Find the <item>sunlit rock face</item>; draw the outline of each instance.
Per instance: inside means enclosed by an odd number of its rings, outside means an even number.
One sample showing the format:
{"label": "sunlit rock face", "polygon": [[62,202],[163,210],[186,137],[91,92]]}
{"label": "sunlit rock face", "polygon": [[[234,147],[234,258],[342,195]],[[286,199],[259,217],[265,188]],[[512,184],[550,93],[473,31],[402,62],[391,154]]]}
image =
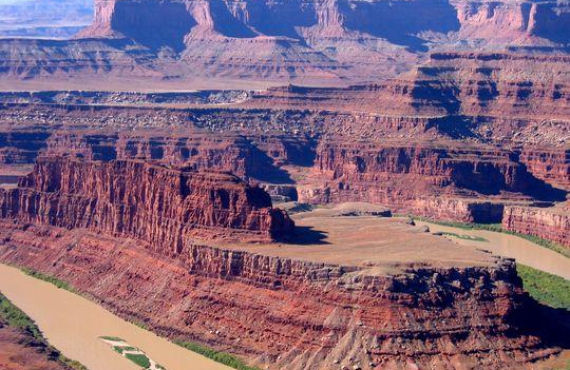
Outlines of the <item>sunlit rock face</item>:
{"label": "sunlit rock face", "polygon": [[[94,2],[94,22],[78,33],[73,41],[51,44],[16,41],[0,42],[0,54],[12,62],[1,67],[1,72],[28,78],[52,75],[60,70],[65,75],[84,72],[161,78],[222,77],[239,79],[302,80],[308,83],[338,84],[347,80],[369,81],[395,75],[410,69],[433,49],[492,50],[537,48],[560,51],[570,40],[568,5],[555,2],[536,3],[519,1],[490,2],[417,0],[388,2],[384,1],[336,0],[291,1],[167,0],[123,0]],[[72,58],[74,66],[62,66],[60,62]],[[95,59],[92,50],[99,50]]]}

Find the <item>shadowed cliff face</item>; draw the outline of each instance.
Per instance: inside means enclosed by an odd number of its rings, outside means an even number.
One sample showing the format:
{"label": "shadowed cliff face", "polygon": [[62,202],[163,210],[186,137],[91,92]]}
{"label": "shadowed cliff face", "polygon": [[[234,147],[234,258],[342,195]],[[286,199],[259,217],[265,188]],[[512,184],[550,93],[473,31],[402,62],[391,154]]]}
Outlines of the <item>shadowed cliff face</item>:
{"label": "shadowed cliff face", "polygon": [[382,38],[398,45],[403,45],[414,51],[427,51],[426,41],[416,35],[424,32],[447,33],[460,30],[460,25],[456,10],[447,0],[433,1],[425,1],[421,0],[412,2],[405,1],[397,2],[364,2],[342,1],[339,7],[345,18],[345,24],[348,29]]}
{"label": "shadowed cliff face", "polygon": [[[426,50],[425,42],[431,39],[430,34],[441,34],[458,33],[459,38],[495,39],[508,38],[514,40],[525,34],[541,37],[557,42],[568,42],[569,34],[567,27],[570,12],[564,4],[553,2],[538,4],[512,1],[485,3],[475,3],[467,0],[451,2],[447,0],[429,1],[424,0],[388,2],[384,1],[340,0],[287,1],[271,0],[258,1],[202,0],[152,0],[142,2],[138,0],[117,0],[111,1],[95,0],[97,12],[96,19],[92,29],[110,28],[142,41],[141,37],[153,39],[160,35],[167,44],[175,39],[179,40],[196,25],[205,30],[228,37],[249,38],[260,36],[283,36],[295,38],[338,36],[348,37],[349,32],[355,32],[352,38],[364,35],[381,38],[398,45],[404,45],[415,51]],[[315,28],[314,32],[305,33],[308,28]],[[87,36],[91,33],[87,31],[83,34]],[[500,30],[502,34],[492,34]]]}
{"label": "shadowed cliff face", "polygon": [[567,3],[557,2],[555,5],[551,4],[533,4],[530,12],[529,29],[531,34],[551,40],[555,42],[564,43],[570,43],[570,37],[569,27],[570,23],[570,9],[568,9]]}
{"label": "shadowed cliff face", "polygon": [[187,11],[185,5],[179,2],[148,2],[143,6],[137,2],[129,2],[123,1],[116,4],[114,11],[114,15],[111,21],[111,28],[132,39],[152,49],[157,49],[163,47],[169,47],[178,52],[184,48],[184,37],[196,23]]}

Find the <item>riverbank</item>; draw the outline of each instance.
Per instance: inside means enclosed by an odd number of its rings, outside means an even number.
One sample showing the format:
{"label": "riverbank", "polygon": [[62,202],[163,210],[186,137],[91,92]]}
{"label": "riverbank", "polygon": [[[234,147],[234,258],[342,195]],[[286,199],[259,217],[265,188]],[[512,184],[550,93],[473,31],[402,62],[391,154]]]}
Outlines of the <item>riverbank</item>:
{"label": "riverbank", "polygon": [[410,216],[398,215],[401,217],[409,217],[415,220],[445,226],[452,227],[464,230],[482,230],[496,232],[514,236],[531,242],[540,246],[554,251],[561,254],[570,259],[570,249],[562,245],[546,239],[533,235],[519,233],[504,229],[501,224],[491,224],[469,223],[441,221],[419,216]]}
{"label": "riverbank", "polygon": [[[570,280],[570,258],[550,249],[546,248],[526,239],[521,238],[515,235],[494,231],[484,230],[473,228],[462,228],[424,221],[415,220],[415,223],[420,226],[427,226],[432,233],[439,233],[461,245],[473,246],[479,249],[488,251],[496,255],[515,259],[518,264],[524,265]],[[464,237],[456,237],[451,234],[455,234]]]}
{"label": "riverbank", "polygon": [[50,345],[33,320],[3,295],[0,292],[0,369],[24,369],[61,370],[87,370],[87,368],[80,363],[66,357],[58,350],[54,347]]}
{"label": "riverbank", "polygon": [[32,277],[15,268],[0,264],[0,291],[11,301],[35,321],[49,342],[67,356],[79,361],[91,370],[116,370],[140,369],[136,365],[114,351],[99,338],[102,336],[111,335],[123,338],[133,345],[144,350],[148,355],[169,370],[181,369],[220,370],[229,368],[183,348],[167,340],[123,320],[87,299],[47,282]]}

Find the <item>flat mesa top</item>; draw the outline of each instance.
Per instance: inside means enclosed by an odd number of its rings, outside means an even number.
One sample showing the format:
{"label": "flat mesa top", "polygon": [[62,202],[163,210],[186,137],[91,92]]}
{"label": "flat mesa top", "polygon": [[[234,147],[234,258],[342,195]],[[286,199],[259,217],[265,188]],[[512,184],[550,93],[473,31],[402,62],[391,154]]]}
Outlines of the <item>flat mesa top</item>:
{"label": "flat mesa top", "polygon": [[496,263],[497,257],[485,251],[487,242],[481,240],[480,247],[460,245],[443,236],[432,235],[421,227],[410,225],[404,217],[381,217],[365,215],[349,216],[340,216],[332,210],[316,210],[293,215],[296,225],[296,234],[291,242],[278,242],[269,244],[225,243],[216,243],[216,246],[234,250],[241,250],[265,255],[348,266],[364,267],[371,273],[379,275],[397,273],[409,268],[431,267],[436,268],[491,266]]}

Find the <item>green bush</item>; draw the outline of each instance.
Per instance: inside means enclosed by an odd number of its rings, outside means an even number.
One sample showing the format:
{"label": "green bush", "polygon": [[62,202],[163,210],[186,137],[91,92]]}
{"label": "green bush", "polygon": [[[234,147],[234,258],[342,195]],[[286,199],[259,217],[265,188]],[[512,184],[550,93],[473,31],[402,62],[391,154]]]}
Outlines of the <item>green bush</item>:
{"label": "green bush", "polygon": [[525,265],[517,264],[517,272],[523,282],[523,288],[536,300],[542,303],[555,308],[563,308],[570,311],[570,280],[535,269]]}
{"label": "green bush", "polygon": [[220,352],[215,350],[196,343],[181,341],[175,341],[176,344],[182,347],[202,355],[215,361],[238,370],[258,370],[257,368],[248,366],[245,362],[238,358],[230,354],[224,352]]}
{"label": "green bush", "polygon": [[127,358],[144,369],[148,369],[149,368],[151,364],[149,359],[146,355],[142,354],[134,354],[129,353],[125,354],[126,359]]}

